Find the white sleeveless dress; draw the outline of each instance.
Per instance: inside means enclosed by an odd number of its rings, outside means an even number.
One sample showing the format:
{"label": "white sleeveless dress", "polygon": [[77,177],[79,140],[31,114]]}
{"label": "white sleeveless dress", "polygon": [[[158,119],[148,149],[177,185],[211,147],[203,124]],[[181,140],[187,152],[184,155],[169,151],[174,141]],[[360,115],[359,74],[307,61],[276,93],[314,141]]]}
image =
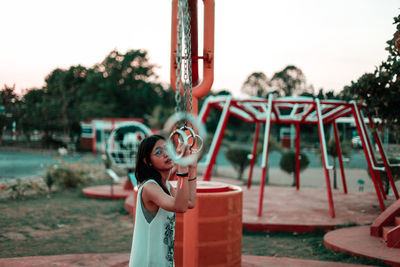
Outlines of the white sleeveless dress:
{"label": "white sleeveless dress", "polygon": [[[157,212],[149,212],[144,206],[141,196],[144,185],[149,182],[158,183],[152,179],[145,182],[140,188],[138,192],[136,204],[136,211],[134,231],[131,252],[130,256],[129,267],[174,267],[174,246],[175,224],[175,213],[159,208]],[[167,187],[170,191],[170,186],[167,181]]]}

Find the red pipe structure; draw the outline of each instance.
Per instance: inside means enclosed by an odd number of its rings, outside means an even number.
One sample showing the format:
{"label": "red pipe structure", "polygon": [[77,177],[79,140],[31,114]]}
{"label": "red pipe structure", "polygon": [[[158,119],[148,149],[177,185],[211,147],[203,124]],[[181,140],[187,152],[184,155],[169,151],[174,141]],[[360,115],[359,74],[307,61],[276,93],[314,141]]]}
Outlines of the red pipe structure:
{"label": "red pipe structure", "polygon": [[372,165],[372,160],[369,155],[368,150],[367,144],[362,131],[361,126],[361,121],[358,116],[358,107],[354,102],[353,112],[353,116],[354,116],[358,132],[361,139],[362,144],[365,156],[367,160],[368,166],[374,185],[377,195],[380,207],[383,212],[385,209],[385,205],[382,198],[382,193],[379,187],[376,176],[375,175],[375,171]]}
{"label": "red pipe structure", "polygon": [[[357,127],[357,130],[362,140],[364,152],[372,178],[380,206],[383,211],[384,207],[380,178],[376,173],[377,170],[387,171],[389,179],[392,177],[389,169],[390,164],[384,154],[381,143],[378,140],[377,143],[380,148],[384,167],[377,167],[370,150],[372,146],[368,144],[368,140],[364,136],[367,129],[363,123],[362,119],[358,114],[362,107],[350,102],[335,100],[322,100],[305,97],[285,97],[273,99],[262,99],[258,98],[236,99],[229,96],[211,96],[206,99],[202,107],[200,114],[208,114],[211,108],[215,108],[222,111],[218,126],[215,132],[210,150],[205,161],[206,170],[203,180],[210,180],[212,168],[221,143],[229,115],[236,117],[246,122],[261,124],[277,123],[296,124],[296,149],[297,159],[299,159],[300,143],[298,127],[302,124],[309,124],[316,125],[318,128],[321,147],[327,192],[330,216],[334,217],[335,213],[331,186],[330,182],[329,171],[332,167],[328,162],[324,129],[324,124],[328,124],[332,123],[333,127],[341,172],[344,193],[347,193],[347,187],[344,170],[342,153],[340,143],[338,129],[336,124],[339,119],[345,117],[353,117]],[[262,173],[260,185],[260,193],[257,216],[262,216],[263,201],[266,172],[266,167],[268,163],[269,146],[265,143],[269,141],[269,129],[266,130],[264,137],[264,144],[262,164]],[[253,166],[251,166],[247,187],[250,187],[253,174]],[[300,187],[299,166],[296,166],[296,175],[297,185]],[[398,193],[395,184],[391,181],[394,193],[397,199]],[[206,121],[205,115],[203,115],[201,120]],[[253,160],[254,158],[254,144],[253,142]]]}
{"label": "red pipe structure", "polygon": [[333,121],[332,123],[334,131],[335,142],[336,144],[337,154],[338,156],[341,173],[343,189],[345,194],[347,194],[347,185],[346,183],[344,169],[342,155],[340,143],[337,126],[336,121]]}
{"label": "red pipe structure", "polygon": [[252,156],[250,164],[250,168],[248,180],[247,188],[250,188],[251,182],[252,180],[253,170],[256,158],[257,150],[258,139],[259,137],[260,123],[258,122],[257,121],[256,125],[254,141],[253,143]]}
{"label": "red pipe structure", "polygon": [[296,189],[299,190],[300,182],[299,183],[300,165],[300,125],[298,122],[296,125]]}
{"label": "red pipe structure", "polygon": [[[384,165],[387,172],[388,177],[393,191],[396,198],[397,199],[399,199],[399,195],[396,187],[394,181],[393,176],[392,176],[389,164],[389,162],[384,152],[382,144],[378,135],[376,131],[373,131],[373,135],[376,143],[378,146],[379,151]],[[374,129],[375,127],[372,119],[369,115],[368,118],[370,125],[371,129]]]}

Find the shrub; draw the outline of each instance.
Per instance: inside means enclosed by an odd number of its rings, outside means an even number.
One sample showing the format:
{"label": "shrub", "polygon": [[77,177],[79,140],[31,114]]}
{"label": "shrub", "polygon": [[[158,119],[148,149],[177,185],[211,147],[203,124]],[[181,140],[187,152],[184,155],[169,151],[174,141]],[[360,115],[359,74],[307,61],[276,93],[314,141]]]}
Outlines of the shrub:
{"label": "shrub", "polygon": [[240,148],[229,148],[225,154],[225,155],[228,160],[233,166],[236,171],[237,171],[239,180],[242,180],[242,176],[245,169],[249,166],[250,162],[250,160],[247,156],[251,153],[249,150]]}
{"label": "shrub", "polygon": [[26,191],[32,188],[31,184],[29,182],[25,182],[21,180],[23,179],[17,179],[16,181],[8,185],[8,187],[11,191],[11,195],[13,199],[23,199]]}
{"label": "shrub", "polygon": [[49,189],[49,192],[53,184],[57,184],[64,188],[76,188],[80,186],[86,182],[87,178],[86,172],[81,170],[77,164],[61,164],[60,166],[54,165],[48,168],[47,172],[45,176],[45,182]]}
{"label": "shrub", "polygon": [[[292,186],[296,186],[296,152],[294,151],[288,151],[283,153],[279,163],[281,169],[289,174],[293,173],[293,182]],[[310,162],[306,154],[300,152],[300,171],[302,171],[307,168]]]}

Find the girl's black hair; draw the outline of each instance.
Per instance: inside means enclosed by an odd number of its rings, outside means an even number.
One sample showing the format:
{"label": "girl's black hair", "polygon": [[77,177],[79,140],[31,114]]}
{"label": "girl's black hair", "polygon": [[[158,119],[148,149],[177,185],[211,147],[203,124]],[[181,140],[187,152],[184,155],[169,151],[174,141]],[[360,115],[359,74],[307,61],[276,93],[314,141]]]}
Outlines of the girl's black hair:
{"label": "girl's black hair", "polygon": [[150,156],[153,149],[155,145],[158,140],[165,140],[164,136],[156,135],[152,135],[142,140],[139,145],[136,160],[137,160],[136,164],[135,175],[139,183],[142,183],[150,179],[154,179],[160,186],[166,194],[170,195],[169,191],[163,184],[161,175],[154,167],[150,165],[151,161]]}

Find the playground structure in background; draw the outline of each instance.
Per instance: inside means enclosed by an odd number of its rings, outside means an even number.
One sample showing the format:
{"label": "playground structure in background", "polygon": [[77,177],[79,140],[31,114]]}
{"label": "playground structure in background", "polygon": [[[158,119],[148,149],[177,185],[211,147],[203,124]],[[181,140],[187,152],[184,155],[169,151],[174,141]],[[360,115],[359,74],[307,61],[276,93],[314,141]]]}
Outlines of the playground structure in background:
{"label": "playground structure in background", "polygon": [[[347,189],[340,144],[336,120],[343,117],[352,116],[355,120],[358,133],[361,139],[362,145],[381,210],[385,210],[384,200],[386,197],[379,171],[386,171],[395,197],[400,198],[389,167],[396,165],[390,163],[376,131],[369,132],[362,112],[365,107],[353,101],[348,102],[337,100],[321,100],[308,97],[284,97],[274,98],[271,93],[267,99],[259,98],[237,99],[230,96],[211,96],[206,99],[199,116],[204,124],[212,107],[222,112],[210,148],[205,161],[206,168],[203,178],[204,182],[210,180],[213,166],[215,163],[229,116],[232,115],[246,122],[256,123],[248,183],[248,188],[250,187],[255,160],[260,128],[260,124],[265,123],[265,127],[261,165],[262,171],[258,210],[257,215],[262,216],[264,190],[268,158],[271,123],[296,124],[296,137],[295,141],[296,153],[296,189],[299,190],[300,157],[300,124],[310,124],[317,125],[318,129],[324,169],[329,207],[330,216],[335,218],[335,212],[330,182],[329,171],[333,166],[329,164],[324,129],[324,124],[332,124],[337,148],[344,193],[347,193]],[[378,147],[382,162],[378,162],[374,154],[372,143],[368,135],[372,135]],[[369,125],[371,129],[375,128],[373,119],[368,116]]]}

